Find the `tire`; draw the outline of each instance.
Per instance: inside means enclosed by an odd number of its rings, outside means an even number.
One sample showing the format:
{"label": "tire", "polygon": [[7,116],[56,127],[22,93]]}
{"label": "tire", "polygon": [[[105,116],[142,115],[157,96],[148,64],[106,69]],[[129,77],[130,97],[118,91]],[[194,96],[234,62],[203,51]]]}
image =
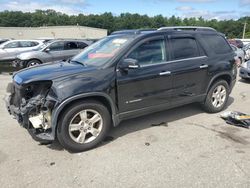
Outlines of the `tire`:
{"label": "tire", "polygon": [[102,142],[109,130],[111,125],[111,119],[110,114],[108,110],[104,105],[99,102],[91,100],[83,101],[78,102],[66,109],[66,110],[62,115],[58,123],[57,130],[57,137],[60,144],[66,149],[72,152],[80,152],[85,151],[91,149],[95,147]]}
{"label": "tire", "polygon": [[[225,109],[228,100],[229,94],[229,88],[228,83],[224,80],[218,80],[213,84],[209,90],[204,104],[203,105],[204,110],[209,113],[217,113]],[[220,94],[218,93],[220,90]]]}
{"label": "tire", "polygon": [[29,60],[26,65],[26,67],[30,67],[35,66],[41,64],[41,61],[40,61],[36,59],[31,59],[33,60]]}

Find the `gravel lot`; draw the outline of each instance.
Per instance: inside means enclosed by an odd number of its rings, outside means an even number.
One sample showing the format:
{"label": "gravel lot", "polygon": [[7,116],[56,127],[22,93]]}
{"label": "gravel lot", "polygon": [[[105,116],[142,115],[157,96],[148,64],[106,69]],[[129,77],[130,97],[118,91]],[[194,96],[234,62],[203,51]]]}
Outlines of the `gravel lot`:
{"label": "gravel lot", "polygon": [[[250,187],[250,130],[231,126],[219,118],[219,114],[208,114],[203,112],[198,105],[190,105],[123,122],[119,127],[113,129],[106,141],[96,149],[78,154],[72,154],[62,149],[57,142],[50,145],[40,145],[31,139],[26,130],[20,127],[16,121],[7,113],[3,100],[0,100],[0,179],[1,187],[88,187],[195,187]],[[245,83],[239,79],[230,97],[228,110],[235,110],[250,114],[250,83]],[[0,98],[4,98],[6,85],[12,78],[8,75],[0,75]],[[152,124],[161,124],[153,127]]]}

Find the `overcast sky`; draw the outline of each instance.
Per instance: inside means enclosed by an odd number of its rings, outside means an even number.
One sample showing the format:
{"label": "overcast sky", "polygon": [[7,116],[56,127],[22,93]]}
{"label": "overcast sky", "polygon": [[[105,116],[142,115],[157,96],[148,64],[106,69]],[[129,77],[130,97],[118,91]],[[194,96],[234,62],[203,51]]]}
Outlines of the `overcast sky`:
{"label": "overcast sky", "polygon": [[21,11],[28,12],[32,12],[38,9],[46,10],[47,9],[51,9],[72,15],[81,13],[84,14],[98,14],[106,12],[111,12],[116,15],[127,12],[133,13],[146,14],[152,16],[161,14],[168,17],[173,15],[181,17],[199,17],[201,16],[206,19],[237,19],[243,16],[250,16],[250,0],[0,0],[0,11],[7,10]]}

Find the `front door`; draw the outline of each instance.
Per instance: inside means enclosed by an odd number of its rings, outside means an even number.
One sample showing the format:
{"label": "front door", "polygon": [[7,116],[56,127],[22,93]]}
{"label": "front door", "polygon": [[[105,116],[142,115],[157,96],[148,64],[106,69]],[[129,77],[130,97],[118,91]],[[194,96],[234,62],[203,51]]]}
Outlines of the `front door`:
{"label": "front door", "polygon": [[50,60],[48,61],[55,61],[64,60],[65,58],[64,50],[65,44],[65,42],[63,41],[57,41],[53,43],[48,47],[51,50],[48,53],[48,57],[52,59]]}
{"label": "front door", "polygon": [[126,71],[120,69],[118,64],[117,76],[118,100],[119,110],[121,113],[130,111],[137,110],[159,105],[167,104],[170,102],[172,85],[172,78],[170,74],[169,66],[167,62],[168,58],[166,51],[166,42],[164,36],[160,36],[142,41],[129,52],[124,58],[136,59],[141,67],[134,69],[129,69]]}

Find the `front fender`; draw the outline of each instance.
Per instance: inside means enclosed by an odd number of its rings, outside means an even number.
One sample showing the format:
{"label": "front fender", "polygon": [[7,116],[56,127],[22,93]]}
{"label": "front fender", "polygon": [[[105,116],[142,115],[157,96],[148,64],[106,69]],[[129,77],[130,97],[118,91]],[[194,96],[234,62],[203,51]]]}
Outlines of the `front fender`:
{"label": "front fender", "polygon": [[117,109],[114,103],[114,102],[109,95],[106,94],[101,92],[93,92],[89,93],[79,94],[66,99],[59,104],[53,111],[52,116],[52,124],[51,122],[52,128],[52,134],[54,138],[56,134],[56,131],[57,125],[59,118],[60,114],[66,106],[74,101],[81,99],[84,99],[88,97],[103,97],[109,102],[112,112],[112,118],[114,126],[118,125],[120,121],[117,115]]}

